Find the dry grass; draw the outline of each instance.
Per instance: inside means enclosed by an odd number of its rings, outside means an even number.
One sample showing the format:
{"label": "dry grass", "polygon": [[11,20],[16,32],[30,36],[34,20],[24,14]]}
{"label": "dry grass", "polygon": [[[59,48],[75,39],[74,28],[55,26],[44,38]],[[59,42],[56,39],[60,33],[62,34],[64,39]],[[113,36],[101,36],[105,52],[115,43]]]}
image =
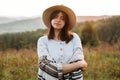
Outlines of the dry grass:
{"label": "dry grass", "polygon": [[14,50],[10,50],[2,52],[0,54],[0,72],[1,70],[0,75],[0,79],[5,80],[37,80],[37,71],[38,70],[37,66],[38,68],[37,63],[37,55],[35,51],[31,50],[22,50],[18,51]]}
{"label": "dry grass", "polygon": [[115,45],[116,46],[105,45],[101,45],[101,46],[94,48],[92,48],[84,47],[84,50],[85,58],[88,63],[88,67],[86,71],[84,72],[85,80],[120,80],[120,50],[118,48],[114,48],[117,46]]}
{"label": "dry grass", "polygon": [[[120,51],[118,50],[119,49],[115,50],[117,48],[110,47],[112,46],[106,45],[108,46],[101,46],[94,48],[92,48],[84,47],[84,50],[85,58],[88,63],[88,67],[86,71],[84,71],[84,80],[120,80]],[[17,51],[15,50],[11,50],[1,51],[0,54],[0,80],[37,80],[38,61],[36,50],[29,50],[23,49],[25,50],[21,50]]]}

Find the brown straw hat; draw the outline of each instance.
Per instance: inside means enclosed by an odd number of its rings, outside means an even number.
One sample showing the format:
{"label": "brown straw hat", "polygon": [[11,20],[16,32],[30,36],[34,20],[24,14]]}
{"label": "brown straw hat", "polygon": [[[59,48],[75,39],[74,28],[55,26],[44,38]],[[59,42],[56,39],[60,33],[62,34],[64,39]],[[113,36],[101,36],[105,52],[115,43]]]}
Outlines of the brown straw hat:
{"label": "brown straw hat", "polygon": [[76,16],[74,12],[72,12],[74,11],[69,8],[63,5],[56,5],[48,8],[44,11],[42,16],[44,24],[49,28],[50,26],[50,17],[53,11],[58,10],[60,10],[64,12],[68,15],[70,28],[71,29],[75,26],[76,22]]}

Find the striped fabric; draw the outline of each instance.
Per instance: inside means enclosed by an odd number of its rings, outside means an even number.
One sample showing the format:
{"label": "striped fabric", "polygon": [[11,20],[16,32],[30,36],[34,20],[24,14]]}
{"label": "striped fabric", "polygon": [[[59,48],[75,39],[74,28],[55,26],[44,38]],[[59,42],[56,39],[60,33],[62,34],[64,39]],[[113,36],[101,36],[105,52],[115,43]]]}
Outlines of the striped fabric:
{"label": "striped fabric", "polygon": [[45,80],[42,76],[38,74],[38,80]]}
{"label": "striped fabric", "polygon": [[63,76],[63,80],[81,80],[82,77],[83,79],[83,75],[82,70],[78,70],[76,71],[75,71],[71,73],[69,73]]}
{"label": "striped fabric", "polygon": [[[83,78],[83,74],[82,70],[76,70],[78,71],[74,71],[74,72],[63,75],[63,79],[61,80],[82,80]],[[46,80],[40,75],[38,75],[38,80]]]}

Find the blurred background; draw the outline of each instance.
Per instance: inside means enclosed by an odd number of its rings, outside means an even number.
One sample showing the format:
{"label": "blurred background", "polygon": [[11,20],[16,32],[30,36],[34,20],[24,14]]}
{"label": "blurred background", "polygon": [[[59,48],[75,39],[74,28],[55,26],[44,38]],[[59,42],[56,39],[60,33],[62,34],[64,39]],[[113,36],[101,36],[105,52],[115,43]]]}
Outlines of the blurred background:
{"label": "blurred background", "polygon": [[120,6],[118,2],[114,0],[104,1],[106,0],[99,0],[101,1],[95,0],[90,1],[88,0],[75,0],[77,1],[71,0],[50,0],[52,1],[44,0],[45,1],[37,0],[0,0],[0,80],[36,80],[37,78],[38,64],[37,49],[36,51],[37,42],[38,38],[44,35],[47,31],[46,26],[43,24],[41,16],[43,11],[50,6],[59,4],[60,5],[64,5],[70,7],[75,13],[77,18],[77,22],[75,26],[72,30],[72,31],[77,33],[79,36],[82,42],[85,58],[88,64],[88,68],[84,71],[84,80],[120,80],[120,27]]}

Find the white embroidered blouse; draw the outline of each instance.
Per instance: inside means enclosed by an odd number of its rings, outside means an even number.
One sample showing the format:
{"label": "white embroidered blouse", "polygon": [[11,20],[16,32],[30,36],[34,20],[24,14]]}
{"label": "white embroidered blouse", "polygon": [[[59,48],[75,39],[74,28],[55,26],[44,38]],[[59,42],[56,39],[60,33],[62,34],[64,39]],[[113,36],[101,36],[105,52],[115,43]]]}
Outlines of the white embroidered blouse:
{"label": "white embroidered blouse", "polygon": [[[49,40],[47,36],[43,36],[38,39],[37,48],[38,58],[39,58],[44,55],[48,55],[47,56],[48,59],[56,61],[56,65],[58,64],[67,63],[80,59],[84,59],[83,51],[82,48],[81,41],[79,37],[76,33],[73,33],[73,38],[69,43],[65,43],[65,41],[61,42],[56,41],[52,39]],[[38,74],[40,75],[47,80],[58,80],[58,79],[51,76],[46,73],[40,69],[39,68]]]}

